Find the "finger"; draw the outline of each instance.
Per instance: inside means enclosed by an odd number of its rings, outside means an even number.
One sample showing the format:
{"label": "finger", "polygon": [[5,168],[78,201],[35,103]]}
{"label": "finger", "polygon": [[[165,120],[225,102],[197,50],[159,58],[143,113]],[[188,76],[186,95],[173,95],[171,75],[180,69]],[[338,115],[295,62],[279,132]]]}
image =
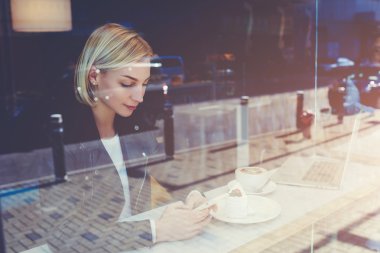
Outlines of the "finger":
{"label": "finger", "polygon": [[183,210],[187,210],[190,209],[186,207],[183,203],[184,202],[175,202],[177,203],[170,204],[165,210],[163,214],[172,215],[172,213],[177,213],[177,215],[179,215],[179,211]]}
{"label": "finger", "polygon": [[218,208],[219,207],[215,204],[210,207],[209,208],[210,212],[212,209],[213,212],[217,212]]}
{"label": "finger", "polygon": [[189,232],[189,236],[190,234],[192,238],[193,237],[199,234],[203,231],[203,226],[199,225],[195,225],[197,226],[193,226]]}
{"label": "finger", "polygon": [[199,205],[202,204],[206,203],[208,200],[204,197],[202,196],[198,201],[197,205],[198,203]]}
{"label": "finger", "polygon": [[192,228],[192,232],[190,232],[194,235],[196,235],[202,232],[203,232],[205,226],[209,224],[212,218],[210,215],[209,217],[208,217],[204,220],[201,222],[197,224]]}
{"label": "finger", "polygon": [[202,194],[197,190],[193,190],[188,194],[187,199],[192,197],[195,196],[202,196]]}
{"label": "finger", "polygon": [[199,212],[195,214],[194,214],[192,222],[193,223],[195,224],[196,223],[202,222],[203,220],[210,216],[208,209],[206,209],[206,212]]}
{"label": "finger", "polygon": [[195,191],[192,191],[188,196],[186,199],[186,205],[190,207],[190,208],[194,208],[195,207],[197,203],[202,197],[199,192]]}
{"label": "finger", "polygon": [[192,212],[190,214],[191,223],[196,224],[194,223],[198,223],[200,222],[209,216],[209,211],[206,207],[206,209],[199,211],[192,210]]}
{"label": "finger", "polygon": [[201,217],[205,218],[205,217],[209,216],[210,212],[210,211],[207,207],[206,209],[198,211],[198,215]]}
{"label": "finger", "polygon": [[179,202],[176,202],[172,204],[171,204],[168,206],[174,209],[188,209],[186,205],[181,201],[177,201]]}
{"label": "finger", "polygon": [[209,216],[207,217],[202,221],[199,223],[198,224],[201,228],[202,230],[203,228],[204,227],[210,223],[212,219],[212,216]]}
{"label": "finger", "polygon": [[207,199],[202,196],[198,198],[194,201],[193,208],[195,208],[205,203],[207,203]]}
{"label": "finger", "polygon": [[195,205],[195,203],[191,200],[187,200],[185,203],[186,207],[190,209],[193,209]]}

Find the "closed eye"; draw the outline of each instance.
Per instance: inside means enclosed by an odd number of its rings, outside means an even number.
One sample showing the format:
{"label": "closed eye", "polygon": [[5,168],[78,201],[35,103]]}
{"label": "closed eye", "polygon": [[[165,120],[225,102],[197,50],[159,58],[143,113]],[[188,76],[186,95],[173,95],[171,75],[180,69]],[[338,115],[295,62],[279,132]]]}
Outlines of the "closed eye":
{"label": "closed eye", "polygon": [[121,83],[121,86],[127,88],[132,87],[136,84],[134,83]]}

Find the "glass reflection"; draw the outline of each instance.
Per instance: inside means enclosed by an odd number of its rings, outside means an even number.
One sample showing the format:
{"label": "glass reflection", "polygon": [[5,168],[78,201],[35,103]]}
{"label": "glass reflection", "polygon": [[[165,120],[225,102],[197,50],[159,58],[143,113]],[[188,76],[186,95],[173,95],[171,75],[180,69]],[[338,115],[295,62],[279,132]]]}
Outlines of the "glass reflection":
{"label": "glass reflection", "polygon": [[[91,3],[100,23],[106,13],[113,13],[115,20],[136,22],[158,55],[154,54],[145,40],[131,29],[115,24],[102,26],[92,34],[75,69],[72,65],[70,72],[75,72],[75,92],[82,104],[76,100],[72,86],[73,75],[69,74],[61,81],[70,84],[52,88],[54,101],[46,114],[59,113],[63,115],[65,139],[65,162],[68,175],[62,183],[56,184],[52,175],[55,167],[50,147],[34,148],[30,152],[9,154],[0,158],[2,174],[2,218],[7,252],[22,252],[29,249],[50,252],[121,252],[130,250],[168,252],[227,252],[232,251],[263,252],[365,251],[378,250],[376,203],[378,193],[379,161],[377,153],[378,133],[378,41],[376,29],[378,3],[363,1],[262,1],[248,0],[239,2],[218,1],[170,3],[178,11],[165,15],[166,4],[160,2],[149,7],[136,3],[127,8],[113,0],[107,4]],[[174,152],[168,152],[168,138],[172,140]],[[83,10],[81,3],[73,3],[73,9]],[[145,19],[140,24],[132,10]],[[83,44],[74,41],[77,48],[76,57]],[[33,135],[34,124],[29,126],[28,135]],[[24,180],[31,187],[17,187]],[[174,124],[172,132],[168,126],[171,119]],[[23,143],[19,135],[17,142]]]}

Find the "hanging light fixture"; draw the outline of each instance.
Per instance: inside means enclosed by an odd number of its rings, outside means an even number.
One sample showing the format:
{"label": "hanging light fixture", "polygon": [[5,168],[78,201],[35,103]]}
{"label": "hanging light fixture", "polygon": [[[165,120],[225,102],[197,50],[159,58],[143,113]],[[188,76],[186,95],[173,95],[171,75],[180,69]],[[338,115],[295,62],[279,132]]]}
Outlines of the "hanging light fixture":
{"label": "hanging light fixture", "polygon": [[12,27],[14,31],[19,32],[54,32],[69,31],[72,29],[71,6],[70,0],[11,0],[11,7]]}

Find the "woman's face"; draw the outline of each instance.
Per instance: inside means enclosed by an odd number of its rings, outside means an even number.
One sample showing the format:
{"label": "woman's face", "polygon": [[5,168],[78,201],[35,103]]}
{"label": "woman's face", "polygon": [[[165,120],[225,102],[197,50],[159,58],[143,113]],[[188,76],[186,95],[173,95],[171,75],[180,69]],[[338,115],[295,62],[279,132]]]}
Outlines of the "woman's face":
{"label": "woman's face", "polygon": [[110,70],[103,73],[99,73],[97,77],[97,84],[98,86],[95,92],[95,96],[110,110],[124,117],[129,117],[137,107],[139,103],[143,102],[143,98],[150,75],[150,68],[147,63],[146,65],[137,63],[127,67],[115,70]]}

